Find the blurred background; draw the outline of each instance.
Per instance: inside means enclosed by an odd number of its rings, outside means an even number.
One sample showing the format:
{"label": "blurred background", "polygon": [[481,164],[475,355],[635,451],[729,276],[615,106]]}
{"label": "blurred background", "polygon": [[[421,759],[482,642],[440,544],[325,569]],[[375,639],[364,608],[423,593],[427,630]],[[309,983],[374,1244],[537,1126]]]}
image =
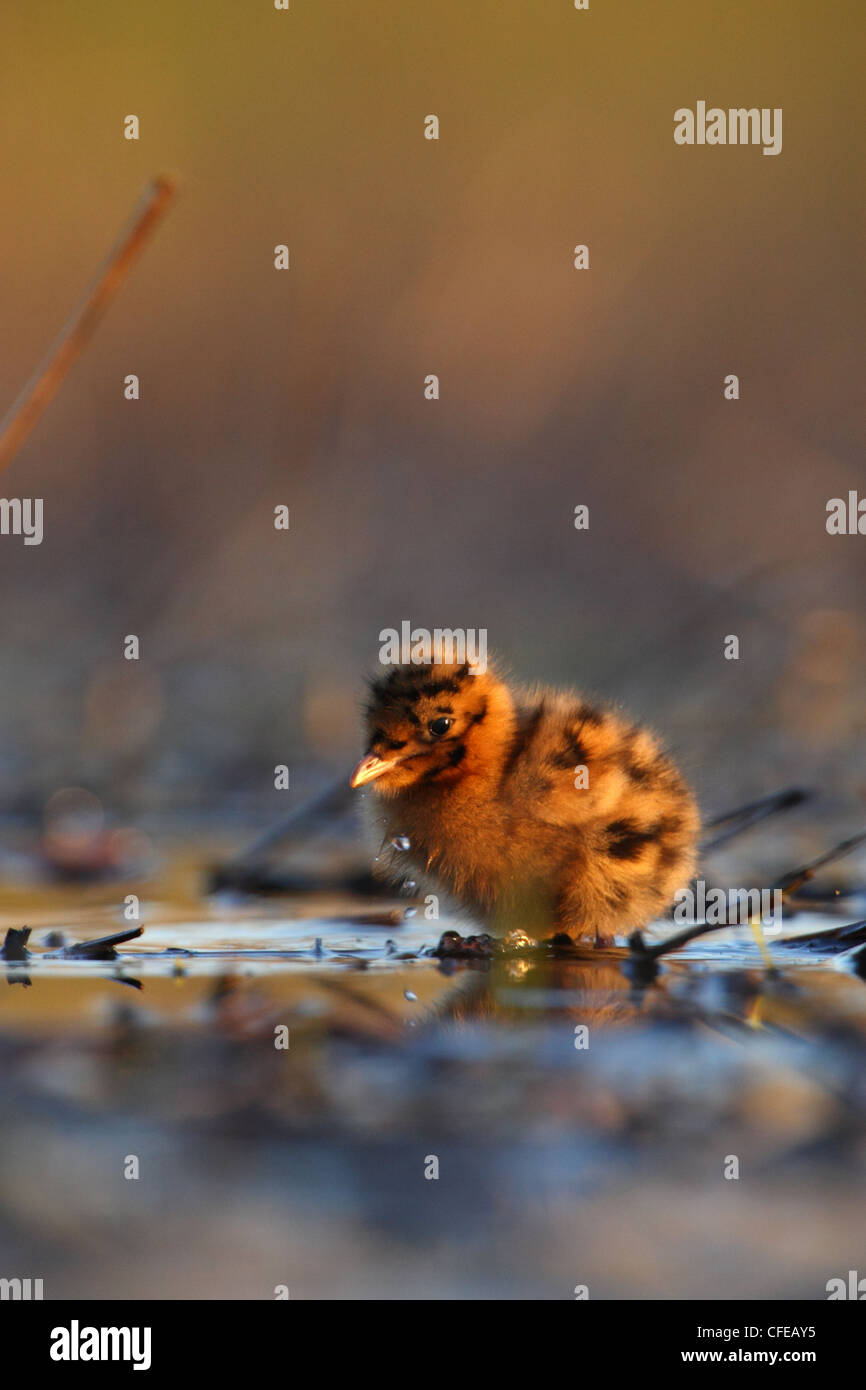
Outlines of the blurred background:
{"label": "blurred background", "polygon": [[[862,21],[859,5],[802,0],[596,1],[444,0],[433,6],[327,0],[112,3],[39,0],[3,10],[0,412],[6,411],[77,303],[154,174],[175,174],[182,189],[94,338],[0,484],[4,497],[44,498],[44,543],[0,535],[0,933],[9,929],[0,981],[0,1277],[44,1277],[46,1297],[269,1297],[386,1298],[569,1297],[580,1282],[597,1298],[824,1298],[826,1281],[862,1268],[866,1018],[863,1002],[864,849],[818,876],[791,915],[806,934],[768,969],[749,931],[685,951],[647,980],[628,975],[620,953],[459,961],[429,955],[446,927],[401,900],[210,893],[208,872],[359,756],[359,703],[385,627],[486,628],[490,649],[518,679],[576,685],[654,723],[676,751],[708,814],[787,785],[815,787],[816,799],[731,845],[708,867],[722,882],[765,885],[865,824],[866,537],[826,534],[827,500],[866,488],[863,464]],[[674,145],[674,110],[697,104],[783,109],[783,153]],[[319,851],[303,845],[299,870],[367,871],[369,852],[328,804]],[[92,939],[141,923],[144,935],[113,952]],[[727,1154],[741,1157],[743,1182],[722,1179]],[[274,790],[274,765],[290,766],[290,791]],[[441,1157],[441,1182],[423,1178],[428,1154]],[[591,1050],[575,1051],[576,1025],[591,1026]],[[124,1180],[127,1155],[141,1158],[141,1182]],[[274,271],[276,245],[289,245],[291,270]],[[590,270],[573,269],[575,245],[589,245]],[[291,1051],[274,1050],[275,1027],[290,1027]],[[140,661],[123,660],[126,635],[139,637]],[[122,138],[127,115],[140,118],[140,141]],[[128,374],[140,377],[141,400],[123,399]],[[439,142],[423,139],[427,115],[440,118]],[[590,529],[574,530],[576,505],[590,507]],[[740,637],[740,660],[723,659],[727,636]]]}
{"label": "blurred background", "polygon": [[[8,407],[97,270],[148,179],[164,169],[179,175],[183,191],[84,355],[2,482],[4,496],[44,497],[45,539],[39,548],[1,538],[0,774],[6,812],[38,814],[57,789],[80,784],[124,814],[168,809],[266,815],[278,802],[272,766],[290,764],[298,791],[357,754],[359,681],[377,660],[379,629],[398,625],[487,627],[490,647],[522,679],[575,683],[654,721],[680,754],[708,810],[790,780],[817,783],[846,817],[866,792],[863,684],[866,541],[826,535],[826,500],[862,486],[862,66],[851,7],[784,0],[619,5],[446,0],[424,13],[398,3],[231,3],[67,4],[48,1],[4,12],[3,47],[13,55],[0,95],[6,149],[0,263],[5,331],[0,342],[0,406]],[[697,102],[784,108],[784,149],[676,147],[672,112]],[[121,659],[125,634],[140,636],[141,661]],[[275,244],[290,246],[291,271],[273,270]],[[572,269],[575,244],[590,246],[590,271]],[[275,505],[290,506],[291,531],[274,531]],[[725,635],[740,636],[740,661],[723,660]],[[141,400],[124,400],[123,377],[140,376]],[[741,400],[724,400],[723,378],[739,375]],[[422,138],[427,113],[441,119],[439,142]],[[590,530],[573,529],[576,504],[590,506]],[[440,376],[441,400],[424,399],[426,374]],[[141,121],[139,142],[122,139],[128,113]]]}

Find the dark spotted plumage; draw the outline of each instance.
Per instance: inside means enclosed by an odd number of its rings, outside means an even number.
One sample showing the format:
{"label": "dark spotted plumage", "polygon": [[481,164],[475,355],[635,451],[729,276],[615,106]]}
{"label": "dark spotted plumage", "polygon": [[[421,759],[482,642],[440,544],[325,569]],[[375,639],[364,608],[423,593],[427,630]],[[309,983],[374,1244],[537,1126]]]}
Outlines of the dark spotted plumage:
{"label": "dark spotted plumage", "polygon": [[[468,666],[396,666],[372,684],[367,709],[368,752],[353,777],[353,785],[372,784],[372,813],[385,847],[381,864],[396,879],[413,877],[429,890],[446,892],[497,932],[520,926],[530,932],[566,932],[573,937],[605,937],[639,926],[664,910],[693,873],[698,816],[689,788],[651,734],[615,713],[564,692],[514,690],[490,671],[474,675]],[[409,841],[409,850],[386,848]]]}
{"label": "dark spotted plumage", "polygon": [[637,858],[645,846],[660,840],[661,826],[655,825],[643,830],[633,821],[620,820],[610,824],[607,828],[607,854],[613,858],[631,860]]}

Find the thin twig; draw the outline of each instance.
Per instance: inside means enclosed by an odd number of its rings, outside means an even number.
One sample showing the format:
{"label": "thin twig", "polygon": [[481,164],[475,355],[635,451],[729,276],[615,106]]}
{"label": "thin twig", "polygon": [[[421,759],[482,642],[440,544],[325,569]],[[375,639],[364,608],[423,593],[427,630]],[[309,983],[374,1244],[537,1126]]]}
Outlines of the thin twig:
{"label": "thin twig", "polygon": [[797,806],[809,798],[812,792],[797,788],[791,788],[763,797],[758,800],[716,817],[706,823],[705,830],[719,830],[718,834],[704,841],[701,846],[702,853],[713,850],[770,816]]}
{"label": "thin twig", "polygon": [[176,191],[176,183],[168,176],[159,176],[144,192],[130,220],[99,275],[12,406],[0,426],[0,471],[11,462],[89,341],[105,312],[126,278],[134,262],[165,213]]}
{"label": "thin twig", "polygon": [[789,894],[813,877],[815,871],[828,865],[848,854],[866,842],[866,830],[842,842],[816,859],[792,871],[778,879],[773,887]]}
{"label": "thin twig", "polygon": [[322,826],[329,823],[333,815],[338,814],[350,804],[352,797],[348,777],[342,776],[328,784],[324,789],[281,818],[262,832],[230,862],[235,866],[241,866],[257,864],[274,849],[285,843],[300,843],[306,840]]}

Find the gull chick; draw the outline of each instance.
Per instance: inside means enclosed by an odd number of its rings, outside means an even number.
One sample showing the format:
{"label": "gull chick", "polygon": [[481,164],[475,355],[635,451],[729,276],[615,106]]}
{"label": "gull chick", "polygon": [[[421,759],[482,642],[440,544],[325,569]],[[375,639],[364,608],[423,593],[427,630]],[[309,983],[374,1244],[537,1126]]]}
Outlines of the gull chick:
{"label": "gull chick", "polygon": [[384,842],[379,865],[395,881],[415,879],[434,892],[445,892],[497,935],[520,929],[531,935],[559,933],[605,945],[615,933],[637,928],[667,909],[676,891],[693,875],[699,816],[688,785],[650,732],[567,691],[513,689],[490,669],[476,673],[468,664],[396,665],[371,683],[366,711],[367,751],[352,775],[352,787],[370,786],[373,793],[372,815]]}

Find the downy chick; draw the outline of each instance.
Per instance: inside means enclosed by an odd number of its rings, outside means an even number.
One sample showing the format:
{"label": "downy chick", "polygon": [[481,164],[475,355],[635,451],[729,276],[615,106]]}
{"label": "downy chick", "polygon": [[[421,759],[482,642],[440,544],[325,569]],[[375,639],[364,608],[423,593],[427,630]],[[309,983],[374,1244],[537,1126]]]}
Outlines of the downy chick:
{"label": "downy chick", "polygon": [[367,752],[352,775],[352,787],[372,784],[373,818],[383,837],[382,867],[396,881],[413,878],[450,895],[497,934],[521,928],[531,935],[559,932],[601,944],[615,933],[639,927],[668,907],[676,890],[687,884],[693,872],[699,817],[689,788],[650,732],[569,692],[513,690],[491,670],[475,673],[468,665],[397,665],[371,684],[366,712]]}

